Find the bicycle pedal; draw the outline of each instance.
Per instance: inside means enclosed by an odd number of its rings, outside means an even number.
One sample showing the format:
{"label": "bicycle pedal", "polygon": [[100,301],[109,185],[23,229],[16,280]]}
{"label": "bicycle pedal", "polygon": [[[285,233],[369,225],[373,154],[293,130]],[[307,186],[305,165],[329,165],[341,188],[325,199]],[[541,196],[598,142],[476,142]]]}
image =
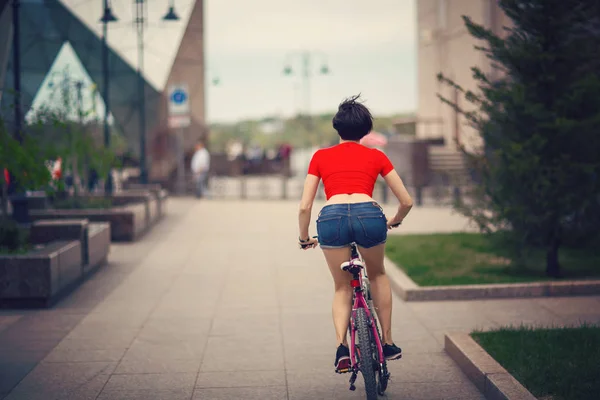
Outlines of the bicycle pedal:
{"label": "bicycle pedal", "polygon": [[351,370],[350,368],[346,368],[344,369],[336,369],[336,373],[341,374],[350,372]]}

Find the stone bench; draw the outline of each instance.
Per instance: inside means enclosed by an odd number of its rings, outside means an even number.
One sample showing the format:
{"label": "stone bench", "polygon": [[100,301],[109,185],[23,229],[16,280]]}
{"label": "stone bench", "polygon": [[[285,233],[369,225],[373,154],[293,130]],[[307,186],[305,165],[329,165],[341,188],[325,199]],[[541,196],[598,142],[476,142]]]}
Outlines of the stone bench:
{"label": "stone bench", "polygon": [[0,305],[11,307],[46,307],[52,304],[64,293],[68,291],[82,279],[82,255],[81,242],[77,240],[66,241],[55,241],[48,244],[41,249],[32,251],[26,254],[10,255],[0,255]]}
{"label": "stone bench", "polygon": [[82,246],[82,276],[85,276],[106,262],[110,248],[110,225],[106,222],[90,222],[86,219],[63,219],[61,220],[38,220],[33,223],[30,230],[30,242],[33,244],[46,244],[56,240],[77,240],[81,242]]}

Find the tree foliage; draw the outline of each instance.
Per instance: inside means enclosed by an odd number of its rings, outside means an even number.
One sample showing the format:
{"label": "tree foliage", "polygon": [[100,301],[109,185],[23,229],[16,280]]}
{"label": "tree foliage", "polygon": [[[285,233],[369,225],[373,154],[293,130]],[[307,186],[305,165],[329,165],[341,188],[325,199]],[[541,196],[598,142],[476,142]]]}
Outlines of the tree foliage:
{"label": "tree foliage", "polygon": [[[83,108],[82,89],[69,75],[68,69],[65,69],[62,79],[55,85],[59,91],[59,96],[53,97],[51,102],[42,106],[33,113],[28,129],[28,135],[35,138],[45,148],[47,159],[54,160],[61,157],[63,170],[71,173],[74,179],[74,196],[79,196],[78,182],[83,188],[87,187],[89,170],[94,170],[102,177],[106,177],[111,169],[118,166],[115,149],[123,144],[113,142],[113,146],[109,148],[104,147],[100,138],[100,124],[88,117],[95,111],[91,109],[87,110]],[[63,182],[59,180],[58,185],[62,186]]]}
{"label": "tree foliage", "polygon": [[[98,127],[88,123],[86,124],[74,121],[65,120],[59,112],[48,109],[40,109],[36,114],[33,122],[29,128],[29,136],[35,138],[44,148],[47,159],[56,160],[59,156],[62,160],[63,170],[71,173],[76,181],[80,181],[83,188],[87,187],[88,173],[91,169],[96,170],[101,177],[107,176],[110,170],[118,165],[115,151],[111,148],[105,148],[94,134]],[[75,196],[79,195],[76,184],[74,192]],[[57,184],[62,185],[62,180]]]}
{"label": "tree foliage", "polygon": [[6,128],[2,120],[0,118],[0,181],[2,188],[2,197],[1,218],[7,217],[8,211],[8,187],[3,170],[7,169],[12,175],[18,191],[31,190],[46,187],[50,181],[51,177],[48,169],[43,162],[45,158],[45,149],[33,138],[25,136],[22,143],[16,140]]}
{"label": "tree foliage", "polygon": [[472,72],[478,86],[478,91],[465,90],[457,83],[440,74],[439,80],[459,90],[474,108],[467,110],[441,96],[443,101],[461,112],[480,134],[484,143],[481,149],[465,153],[481,183],[476,189],[471,203],[459,209],[479,224],[482,230],[510,229],[512,237],[522,246],[544,246],[547,253],[547,275],[559,276],[558,248],[568,239],[582,240],[596,231],[600,220],[600,52],[600,3],[593,0],[499,0],[500,7],[513,23],[512,28],[504,28],[503,38],[466,17],[462,17],[469,33],[484,44],[476,49],[485,53],[500,78],[492,79],[492,74],[474,66]]}
{"label": "tree foliage", "polygon": [[[51,193],[64,190],[64,180],[52,181],[49,164],[61,157],[63,173],[70,172],[83,188],[87,187],[88,174],[93,168],[101,178],[107,176],[111,169],[118,166],[116,151],[123,147],[123,143],[112,141],[113,145],[108,149],[102,144],[100,124],[96,120],[88,118],[93,111],[83,109],[81,87],[74,86],[67,69],[57,87],[60,92],[60,98],[51,98],[50,102],[31,112],[25,130],[21,132],[22,142],[17,141],[0,119],[0,172],[5,168],[10,172],[18,186],[16,191],[41,190]],[[8,213],[8,186],[3,173],[0,173],[0,181],[2,189],[2,199],[1,216],[6,217]],[[74,184],[74,195],[78,196],[78,185]],[[72,119],[76,116],[77,120]]]}
{"label": "tree foliage", "polygon": [[[256,144],[264,148],[276,148],[283,142],[287,142],[295,148],[309,148],[315,146],[330,145],[339,141],[339,137],[332,126],[333,113],[310,116],[310,120],[304,115],[288,118],[266,118],[258,120],[250,120],[227,124],[211,124],[210,145],[211,151],[221,152],[226,150],[227,143],[231,140],[239,140],[246,144]],[[374,130],[383,133],[395,131],[394,120],[408,116],[400,114],[389,116],[375,116],[374,123]],[[264,132],[264,126],[272,124],[278,128],[273,132]]]}

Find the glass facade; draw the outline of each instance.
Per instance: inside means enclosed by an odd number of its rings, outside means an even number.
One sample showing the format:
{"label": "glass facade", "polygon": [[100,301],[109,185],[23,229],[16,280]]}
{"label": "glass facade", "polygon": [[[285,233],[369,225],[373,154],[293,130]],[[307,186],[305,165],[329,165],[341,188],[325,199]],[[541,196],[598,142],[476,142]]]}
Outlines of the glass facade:
{"label": "glass facade", "polygon": [[[63,4],[56,0],[21,0],[20,15],[20,41],[21,85],[23,115],[27,114],[49,73],[65,43],[70,45],[100,95],[103,93],[102,64],[102,40]],[[110,111],[118,128],[125,136],[133,154],[139,155],[139,109],[138,80],[136,70],[109,47],[110,95]],[[12,32],[12,8],[8,0],[0,0],[0,84],[3,84],[0,93],[0,111],[6,123],[12,125],[14,118],[12,110],[14,87],[13,79]],[[161,94],[144,79],[144,92],[146,112],[146,132],[152,131],[158,124]]]}

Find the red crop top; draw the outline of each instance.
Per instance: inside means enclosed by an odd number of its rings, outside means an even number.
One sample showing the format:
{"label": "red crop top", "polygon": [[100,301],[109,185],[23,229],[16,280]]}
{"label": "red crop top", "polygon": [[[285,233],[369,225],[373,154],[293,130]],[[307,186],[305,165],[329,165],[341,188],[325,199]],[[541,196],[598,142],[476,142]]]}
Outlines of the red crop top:
{"label": "red crop top", "polygon": [[366,194],[372,197],[374,186],[378,175],[385,176],[395,168],[385,154],[380,150],[369,148],[354,142],[345,142],[335,146],[318,150],[311,159],[308,170],[308,174],[315,175],[323,180],[327,200],[338,194],[346,194],[359,193]]}

